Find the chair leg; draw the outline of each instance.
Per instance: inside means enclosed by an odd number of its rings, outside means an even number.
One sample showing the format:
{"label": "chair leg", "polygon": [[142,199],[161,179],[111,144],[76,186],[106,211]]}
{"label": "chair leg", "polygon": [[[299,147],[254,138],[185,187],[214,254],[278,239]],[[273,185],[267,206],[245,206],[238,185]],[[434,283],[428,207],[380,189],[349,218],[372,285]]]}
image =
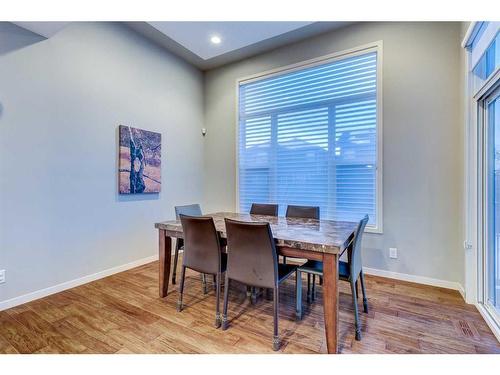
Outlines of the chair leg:
{"label": "chair leg", "polygon": [[271,299],[272,301],[272,289],[268,288],[265,288],[265,292],[266,300],[270,301]]}
{"label": "chair leg", "polygon": [[251,298],[252,290],[250,286],[247,285],[246,288],[246,295],[250,300]]}
{"label": "chair leg", "polygon": [[307,303],[311,303],[311,274],[309,273],[307,273],[307,295],[306,297]]}
{"label": "chair leg", "polygon": [[296,272],[296,319],[301,321],[302,317],[302,274],[303,273],[298,270]]}
{"label": "chair leg", "polygon": [[256,289],[255,287],[251,287],[251,295],[250,300],[252,305],[256,304],[257,298],[257,294]]}
{"label": "chair leg", "polygon": [[274,325],[273,338],[273,349],[274,351],[278,351],[280,347],[280,342],[278,330],[278,316],[279,310],[278,312],[279,304],[279,287],[275,285],[273,296],[273,321]]}
{"label": "chair leg", "polygon": [[179,296],[177,304],[177,310],[178,312],[182,311],[183,305],[183,295],[184,287],[185,275],[185,271],[186,267],[184,266],[182,266],[181,275],[180,287],[179,292]]}
{"label": "chair leg", "polygon": [[220,299],[221,279],[221,275],[222,274],[218,273],[215,275],[216,297],[216,306],[215,323],[215,327],[218,328],[221,326],[220,305]]}
{"label": "chair leg", "polygon": [[228,328],[227,311],[228,307],[228,303],[229,285],[230,284],[229,279],[227,273],[226,274],[225,278],[224,295],[223,309],[222,320],[222,329],[225,330]]}
{"label": "chair leg", "polygon": [[216,275],[213,275],[213,287],[215,291],[217,287],[217,279]]}
{"label": "chair leg", "polygon": [[311,300],[314,301],[315,301],[316,297],[316,275],[313,274],[312,277],[312,283]]}
{"label": "chair leg", "polygon": [[207,294],[208,293],[207,286],[206,276],[203,272],[201,275],[202,283],[203,294]]}
{"label": "chair leg", "polygon": [[175,253],[174,258],[173,270],[172,277],[172,284],[175,285],[176,283],[176,273],[178,261],[179,252],[180,248],[179,243],[179,239],[176,239]]}
{"label": "chair leg", "polygon": [[360,277],[361,287],[363,298],[363,302],[364,312],[367,313],[368,313],[368,305],[366,295],[364,280],[364,276],[362,270],[360,273]]}
{"label": "chair leg", "polygon": [[359,319],[358,310],[357,297],[355,283],[354,281],[350,281],[352,296],[355,318],[355,339],[359,341],[360,339],[361,341],[361,333]]}
{"label": "chair leg", "polygon": [[355,285],[356,292],[356,296],[359,297],[358,281],[359,280],[356,280]]}
{"label": "chair leg", "polygon": [[286,264],[286,256],[283,256],[283,264]]}

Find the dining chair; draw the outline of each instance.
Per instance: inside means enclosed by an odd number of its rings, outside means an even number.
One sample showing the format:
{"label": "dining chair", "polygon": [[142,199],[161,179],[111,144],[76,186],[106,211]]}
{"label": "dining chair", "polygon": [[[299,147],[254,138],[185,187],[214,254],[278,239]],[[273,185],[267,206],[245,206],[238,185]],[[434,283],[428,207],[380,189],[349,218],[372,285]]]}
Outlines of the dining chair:
{"label": "dining chair", "polygon": [[[179,220],[179,215],[182,214],[190,216],[202,216],[201,208],[199,204],[190,204],[192,205],[175,206],[176,219]],[[184,240],[181,238],[177,238],[176,243],[174,257],[174,263],[172,277],[172,284],[176,284],[176,273],[178,261],[179,251],[183,248]],[[208,294],[207,287],[206,274],[201,274],[202,284],[204,294]],[[221,248],[222,246],[223,251],[226,247],[227,242],[225,238],[220,238]],[[215,288],[216,281],[214,276],[213,284]]]}
{"label": "dining chair", "polygon": [[242,222],[225,218],[225,220],[229,252],[228,253],[227,268],[225,278],[224,300],[222,320],[222,329],[226,330],[228,326],[227,312],[228,306],[228,295],[231,280],[256,287],[273,289],[273,319],[274,323],[273,340],[273,350],[279,350],[280,344],[278,329],[279,285],[294,273],[297,267],[278,263],[278,256],[274,240],[269,223],[251,222]]}
{"label": "dining chair", "polygon": [[[355,317],[355,337],[357,341],[361,340],[361,333],[358,312],[357,298],[358,294],[358,277],[360,281],[363,297],[363,302],[364,312],[368,314],[368,306],[364,281],[364,277],[362,267],[361,244],[364,230],[369,219],[368,215],[366,215],[359,223],[352,241],[348,248],[348,261],[339,261],[338,269],[340,280],[348,281],[350,283]],[[323,262],[309,260],[303,265],[297,268],[296,283],[296,313],[298,320],[302,319],[302,273],[323,276]],[[308,281],[308,301],[310,295],[312,301],[314,298],[314,289],[312,292]]]}
{"label": "dining chair", "polygon": [[219,233],[217,231],[212,217],[204,217],[190,216],[179,214],[183,230],[184,240],[184,250],[178,303],[177,304],[177,311],[182,311],[183,305],[183,297],[186,268],[205,274],[211,274],[216,276],[216,292],[215,325],[218,329],[221,325],[220,308],[220,302],[221,276],[226,270],[227,262],[227,253],[222,252]]}
{"label": "dining chair", "polygon": [[276,204],[268,204],[252,203],[251,209],[250,210],[250,214],[261,215],[274,216],[278,216],[278,205]]}
{"label": "dining chair", "polygon": [[[176,220],[180,220],[180,215],[197,216],[202,216],[201,208],[199,204],[191,204],[189,205],[175,206],[174,208],[175,210]],[[172,284],[176,284],[176,273],[178,261],[179,252],[182,248],[184,244],[184,240],[181,238],[177,238],[175,246],[174,259],[172,279]],[[203,280],[203,285],[205,293],[206,291],[206,281],[204,276],[202,276]]]}
{"label": "dining chair", "polygon": [[[320,207],[314,206],[308,206],[288,205],[285,216],[288,218],[300,218],[313,219],[320,220]],[[286,258],[287,257],[283,256],[283,263],[286,264]]]}
{"label": "dining chair", "polygon": [[[278,204],[272,204],[252,203],[251,208],[249,213],[255,215],[278,216]],[[250,297],[250,301],[255,305],[257,297],[255,287],[251,288],[252,287],[247,287],[247,296]],[[269,295],[269,289],[266,290],[266,295]]]}
{"label": "dining chair", "polygon": [[313,219],[320,220],[320,207],[316,206],[306,206],[288,205],[286,212],[286,217],[291,218],[302,218]]}

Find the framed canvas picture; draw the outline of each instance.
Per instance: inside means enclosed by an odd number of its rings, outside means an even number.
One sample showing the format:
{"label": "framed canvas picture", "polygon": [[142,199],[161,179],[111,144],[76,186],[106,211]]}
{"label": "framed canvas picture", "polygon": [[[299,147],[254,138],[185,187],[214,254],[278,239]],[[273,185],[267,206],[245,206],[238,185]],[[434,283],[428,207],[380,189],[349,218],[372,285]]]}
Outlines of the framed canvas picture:
{"label": "framed canvas picture", "polygon": [[128,126],[120,125],[119,128],[119,194],[126,194],[159,193],[161,190],[161,134]]}

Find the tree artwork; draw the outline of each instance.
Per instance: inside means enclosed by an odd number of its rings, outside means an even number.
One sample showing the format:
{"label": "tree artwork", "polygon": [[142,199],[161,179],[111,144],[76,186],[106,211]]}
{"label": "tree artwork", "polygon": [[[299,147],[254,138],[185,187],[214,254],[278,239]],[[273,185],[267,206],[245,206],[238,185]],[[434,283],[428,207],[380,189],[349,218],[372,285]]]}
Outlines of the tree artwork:
{"label": "tree artwork", "polygon": [[161,134],[136,128],[120,125],[119,130],[119,194],[126,194],[157,193],[161,191]]}

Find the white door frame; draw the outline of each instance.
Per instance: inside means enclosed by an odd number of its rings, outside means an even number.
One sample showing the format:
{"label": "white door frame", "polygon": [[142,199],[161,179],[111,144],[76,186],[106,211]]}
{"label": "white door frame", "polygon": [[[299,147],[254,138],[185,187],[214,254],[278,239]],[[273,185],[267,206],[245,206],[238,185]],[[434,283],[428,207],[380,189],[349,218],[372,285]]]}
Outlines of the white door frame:
{"label": "white door frame", "polygon": [[[464,284],[466,302],[475,304],[481,314],[500,342],[500,323],[485,302],[485,280],[484,275],[486,240],[485,226],[487,222],[484,201],[487,196],[487,186],[485,186],[485,167],[484,163],[487,151],[485,117],[484,100],[500,87],[500,68],[496,70],[485,82],[481,82],[481,86],[477,92],[474,84],[476,79],[472,73],[473,65],[473,56],[476,61],[478,52],[473,50],[473,42],[481,23],[472,22],[467,33],[462,45],[467,51],[465,59],[464,96],[465,104],[464,109],[465,127],[464,131],[465,161],[465,203],[464,207],[465,221],[465,236],[464,241],[465,255]],[[489,31],[486,36],[487,41],[482,40],[480,49],[484,51],[498,31],[499,22],[490,22],[489,29],[496,28],[496,32]]]}
{"label": "white door frame", "polygon": [[482,199],[483,195],[482,176],[483,140],[484,142],[481,126],[481,117],[480,103],[493,89],[500,76],[499,68],[494,72],[487,81],[483,82],[481,87],[476,93],[474,88],[473,61],[477,60],[478,50],[484,51],[495,36],[498,29],[499,22],[490,22],[487,28],[488,32],[483,34],[480,46],[473,49],[472,43],[481,26],[481,22],[471,22],[461,46],[467,50],[465,56],[464,83],[464,109],[465,127],[464,131],[465,161],[465,179],[464,184],[465,196],[464,213],[465,217],[464,260],[464,280],[465,298],[466,302],[476,304],[482,300],[482,279],[478,271],[482,261],[483,243],[482,233],[483,225],[482,219],[483,215],[482,209],[483,205]]}
{"label": "white door frame", "polygon": [[[488,109],[491,103],[499,97],[500,93],[500,73],[496,78],[489,83],[484,89],[484,93],[479,96],[478,103],[479,112],[478,121],[481,125],[484,136],[482,143],[484,148],[483,159],[482,161],[483,165],[481,179],[483,181],[482,202],[482,207],[491,207],[491,202],[489,199],[491,182],[487,180],[491,177],[488,162],[491,150],[489,149],[491,141],[488,136],[491,134],[489,113]],[[489,305],[488,298],[490,285],[489,280],[489,276],[490,267],[488,254],[490,250],[491,242],[490,223],[491,217],[491,213],[487,208],[482,217],[482,233],[483,237],[482,244],[482,250],[480,253],[480,258],[479,269],[482,276],[478,282],[478,300],[484,307],[496,323],[500,328],[500,315],[493,306]]]}
{"label": "white door frame", "polygon": [[[489,128],[487,110],[492,94],[496,95],[500,89],[500,69],[491,78],[478,92],[472,99],[471,114],[468,130],[476,134],[475,139],[469,139],[467,143],[467,152],[471,160],[467,160],[467,164],[470,168],[467,172],[467,182],[470,189],[467,193],[467,205],[470,210],[471,216],[466,217],[467,237],[466,244],[468,240],[472,246],[470,254],[466,254],[466,260],[471,262],[466,264],[466,302],[475,304],[495,335],[500,340],[500,318],[493,308],[487,304],[487,264],[489,212],[486,208],[488,204],[488,162],[489,152],[488,145],[489,141],[488,136]],[[476,152],[472,153],[475,148]]]}
{"label": "white door frame", "polygon": [[479,132],[477,118],[477,103],[471,95],[473,84],[472,77],[470,73],[470,64],[471,58],[470,53],[466,53],[465,60],[465,85],[464,89],[465,95],[465,129],[464,133],[465,137],[465,198],[464,210],[465,218],[464,261],[465,283],[464,287],[465,291],[465,299],[467,303],[474,304],[478,301],[477,295],[478,287],[478,246],[479,242],[478,233],[478,219],[482,213],[478,212],[480,208],[478,191],[479,187],[478,171],[480,150]]}

